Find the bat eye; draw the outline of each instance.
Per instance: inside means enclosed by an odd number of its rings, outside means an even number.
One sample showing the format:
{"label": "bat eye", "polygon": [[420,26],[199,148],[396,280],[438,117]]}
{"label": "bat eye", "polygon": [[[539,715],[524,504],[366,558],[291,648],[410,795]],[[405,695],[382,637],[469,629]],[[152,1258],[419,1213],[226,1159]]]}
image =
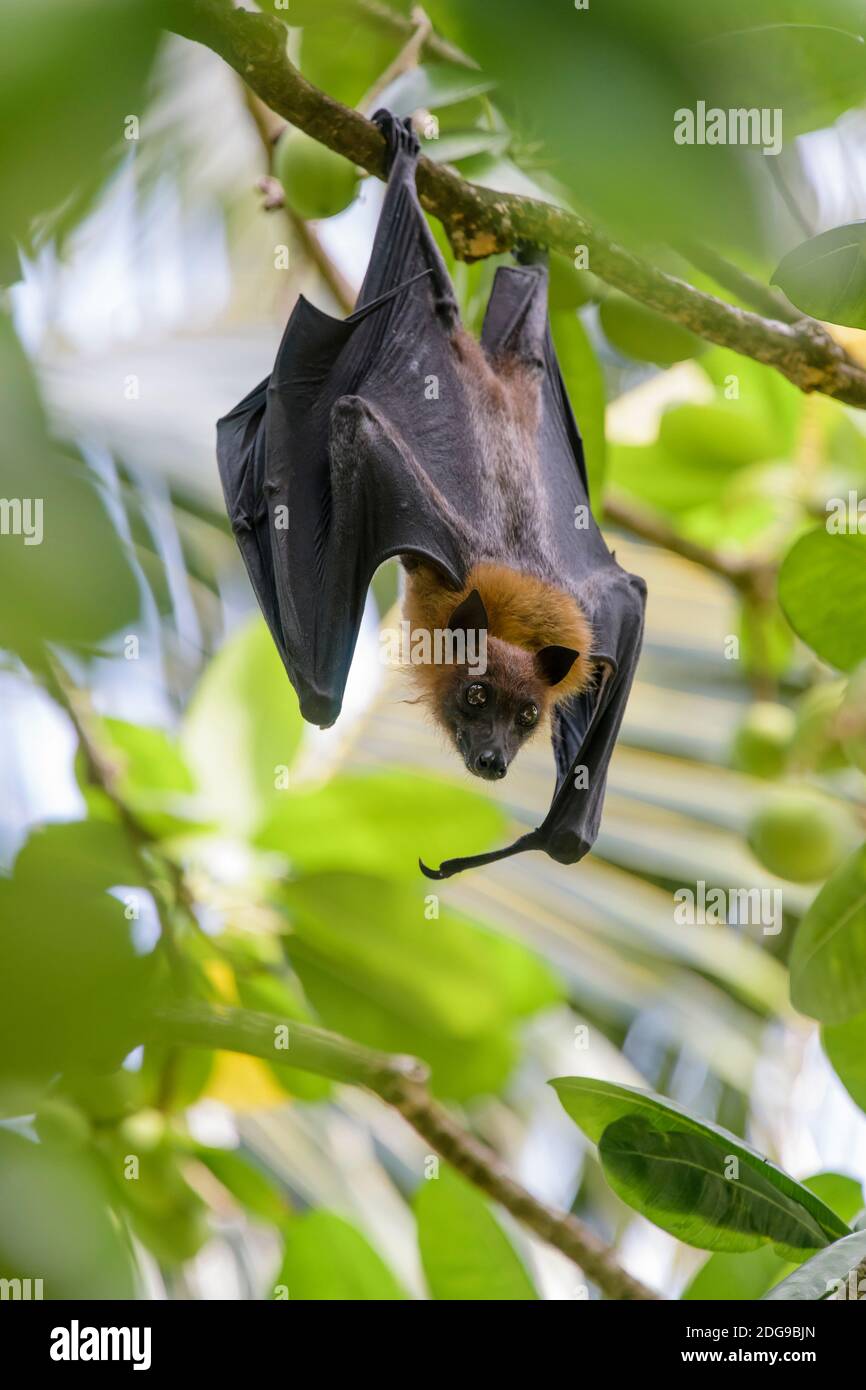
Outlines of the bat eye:
{"label": "bat eye", "polygon": [[487,689],[483,684],[477,683],[473,683],[466,689],[466,700],[469,705],[476,706],[482,706],[486,704],[487,700]]}
{"label": "bat eye", "polygon": [[536,724],[538,717],[538,708],[535,703],[529,702],[519,712],[517,718],[518,725],[523,728],[531,728]]}

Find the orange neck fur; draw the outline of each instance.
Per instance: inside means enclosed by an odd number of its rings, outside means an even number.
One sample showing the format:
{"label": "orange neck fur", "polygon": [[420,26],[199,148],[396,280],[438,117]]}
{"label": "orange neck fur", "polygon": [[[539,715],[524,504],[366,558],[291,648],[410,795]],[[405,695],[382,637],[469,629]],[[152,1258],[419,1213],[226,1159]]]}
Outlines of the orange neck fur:
{"label": "orange neck fur", "polygon": [[552,702],[558,704],[589,685],[593,675],[591,627],[583,611],[572,595],[536,577],[493,562],[480,562],[472,568],[462,589],[458,593],[446,587],[433,569],[423,563],[409,573],[404,612],[413,629],[444,630],[455,607],[475,588],[480,594],[488,614],[490,636],[532,652],[549,645],[558,645],[574,649],[580,654],[568,674],[552,691]]}

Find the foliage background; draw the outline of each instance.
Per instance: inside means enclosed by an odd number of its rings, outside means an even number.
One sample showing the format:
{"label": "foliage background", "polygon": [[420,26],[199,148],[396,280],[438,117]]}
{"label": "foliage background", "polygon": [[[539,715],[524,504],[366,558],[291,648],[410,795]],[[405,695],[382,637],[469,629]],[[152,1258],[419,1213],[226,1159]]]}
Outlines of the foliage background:
{"label": "foliage background", "polygon": [[[342,721],[326,735],[307,728],[256,610],[223,513],[213,454],[214,421],[266,373],[298,292],[335,314],[363,276],[382,186],[367,178],[344,213],[306,225],[287,207],[265,212],[255,180],[270,170],[268,146],[238,78],[207,48],[169,34],[177,5],[17,2],[7,5],[0,42],[5,297],[0,329],[3,496],[45,498],[44,544],[0,537],[3,753],[0,769],[0,1275],[44,1278],[49,1297],[380,1298],[565,1299],[600,1294],[566,1258],[492,1206],[432,1154],[398,1115],[363,1090],[250,1057],[129,1039],[130,1022],[148,1003],[187,997],[266,1011],[430,1063],[433,1090],[535,1196],[575,1213],[615,1248],[625,1268],[666,1297],[758,1298],[791,1268],[856,1225],[866,1173],[866,935],[864,828],[866,601],[862,535],[827,532],[826,502],[866,487],[863,414],[793,387],[766,366],[700,342],[555,256],[552,268],[552,325],[612,544],[649,586],[648,634],[594,854],[576,869],[526,856],[449,883],[432,903],[415,863],[484,848],[537,821],[553,772],[542,741],[490,796],[467,784],[378,657],[377,629],[397,600],[396,572],[377,575]],[[574,205],[662,267],[730,299],[683,254],[699,238],[767,284],[778,261],[806,238],[863,216],[863,7],[839,3],[817,28],[796,4],[728,5],[723,28],[681,4],[592,6],[592,17],[557,6],[455,4],[428,6],[439,33],[481,67],[429,52],[377,95],[396,110],[435,112],[440,136],[424,147],[483,184]],[[288,49],[309,79],[349,106],[361,104],[412,33],[407,6],[292,2]],[[786,144],[777,164],[754,149],[681,150],[670,141],[671,111],[695,98],[784,108]],[[677,923],[674,893],[706,887],[782,890],[783,929]],[[796,811],[782,875],[756,856],[755,819],[773,793]],[[654,1091],[711,1127],[693,1132],[614,1093],[546,1085],[562,1075]],[[865,359],[857,298],[807,276],[811,311],[837,320],[849,350]],[[785,1173],[723,1186],[718,1165],[731,1144],[713,1125],[744,1138]],[[458,265],[448,253],[466,321],[477,328],[496,262]],[[698,1177],[670,1176],[684,1153]]]}

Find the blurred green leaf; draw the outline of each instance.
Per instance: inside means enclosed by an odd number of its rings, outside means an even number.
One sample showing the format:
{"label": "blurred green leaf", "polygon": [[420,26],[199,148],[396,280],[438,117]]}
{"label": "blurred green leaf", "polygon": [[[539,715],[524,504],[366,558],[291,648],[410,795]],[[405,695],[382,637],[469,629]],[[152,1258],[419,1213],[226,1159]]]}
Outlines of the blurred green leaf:
{"label": "blurred green leaf", "polygon": [[[815,1195],[730,1132],[693,1116],[672,1102],[654,1093],[586,1078],[566,1077],[551,1082],[569,1116],[597,1143],[604,1172],[614,1191],[627,1203],[663,1229],[697,1248],[727,1251],[750,1251],[768,1243],[794,1261],[847,1233],[847,1226]],[[726,1176],[735,1159],[737,1176]]]}
{"label": "blurred green leaf", "polygon": [[323,1025],[376,1048],[420,1055],[431,1065],[435,1091],[459,1098],[501,1089],[513,1066],[516,1052],[514,1034],[517,1021],[562,998],[560,988],[546,965],[517,942],[484,929],[443,908],[438,916],[438,895],[423,895],[418,887],[357,874],[310,875],[284,888],[282,896],[291,916],[292,929],[284,944]]}
{"label": "blurred green leaf", "polygon": [[490,1205],[478,1192],[448,1167],[443,1167],[438,1176],[421,1183],[415,1199],[415,1206],[422,1263],[430,1292],[434,1299],[450,1301],[512,1301],[537,1299],[538,1295],[520,1258],[494,1215]]}
{"label": "blurred green leaf", "polygon": [[257,616],[228,639],[207,667],[198,684],[186,712],[181,737],[181,745],[209,810],[227,830],[243,835],[251,833],[277,810],[288,793],[279,786],[285,782],[304,729],[297,700],[265,623]]}
{"label": "blurred green leaf", "polygon": [[157,839],[192,833],[206,833],[214,828],[213,823],[205,823],[200,817],[206,809],[196,797],[196,785],[177,741],[165,730],[116,719],[107,718],[96,721],[96,726],[104,738],[117,772],[117,790],[122,800],[135,814],[137,820]]}
{"label": "blurred green leaf", "polygon": [[796,931],[790,957],[791,999],[797,1009],[826,1023],[840,1024],[866,1009],[866,849],[865,845],[844,862],[821,888]]}
{"label": "blurred green leaf", "polygon": [[866,223],[862,221],[830,229],[800,244],[782,259],[773,274],[771,283],[779,286],[795,306],[818,319],[858,328],[866,328]]}
{"label": "blurred green leaf", "polygon": [[124,542],[120,538],[98,484],[82,460],[51,441],[33,378],[8,318],[0,312],[0,413],[6,424],[0,444],[0,472],[3,478],[3,534],[0,546],[0,590],[17,601],[4,603],[0,615],[0,645],[17,650],[27,660],[38,659],[43,640],[84,647],[92,647],[138,615],[139,592]]}
{"label": "blurred green leaf", "polygon": [[420,109],[431,111],[479,96],[491,90],[496,84],[478,70],[448,62],[427,62],[402,72],[379,94],[378,104],[399,116],[408,116]]}
{"label": "blurred green leaf", "polygon": [[705,347],[701,339],[676,323],[635,300],[623,293],[611,292],[602,301],[599,312],[600,324],[608,341],[623,357],[667,366],[697,356]]}
{"label": "blurred green leaf", "polygon": [[287,1202],[275,1182],[258,1168],[252,1161],[236,1151],[197,1144],[193,1149],[196,1158],[206,1166],[241,1206],[254,1216],[275,1226],[280,1226],[288,1214]]}
{"label": "blurred green leaf", "polygon": [[115,1066],[137,1038],[135,1020],[158,983],[155,950],[160,935],[155,905],[143,885],[143,873],[120,828],[106,822],[80,822],[52,825],[33,833],[19,853],[11,879],[0,880],[0,1066],[4,1071],[26,1075],[68,1066]]}
{"label": "blurred green leaf", "polygon": [[606,459],[605,418],[606,395],[603,375],[586,330],[575,312],[559,311],[550,314],[550,325],[563,377],[583,442],[591,500],[600,501],[603,485]]}
{"label": "blurred green leaf", "polygon": [[708,1301],[757,1300],[791,1265],[770,1246],[765,1245],[756,1250],[734,1253],[716,1252],[708,1258],[681,1295],[683,1301]]}
{"label": "blurred green leaf", "polygon": [[866,1011],[852,1016],[839,1023],[824,1024],[821,1035],[824,1049],[835,1071],[853,1099],[862,1110],[866,1113]]}
{"label": "blurred green leaf", "polygon": [[131,145],[124,138],[124,123],[127,115],[143,116],[147,75],[156,51],[160,23],[168,8],[151,0],[128,0],[120,6],[113,0],[6,0],[0,18],[0,179],[4,192],[0,226],[21,236],[35,214],[53,209],[109,171],[108,153],[129,152]]}
{"label": "blurred green leaf", "polygon": [[42,1297],[53,1300],[74,1299],[127,1300],[136,1296],[136,1279],[129,1248],[109,1206],[107,1187],[91,1155],[32,1143],[12,1132],[0,1132],[0,1279],[40,1279],[43,1283]]}
{"label": "blurred green leaf", "polygon": [[799,637],[829,664],[848,671],[866,658],[866,534],[831,534],[822,526],[799,538],[785,558],[779,576],[779,600],[785,615]]}
{"label": "blurred green leaf", "polygon": [[358,1229],[332,1211],[316,1210],[293,1222],[286,1235],[283,1263],[275,1281],[277,1288],[283,1287],[289,1300],[314,1301],[389,1301],[404,1300],[406,1295],[389,1268]]}
{"label": "blurred green leaf", "polygon": [[695,467],[711,470],[734,470],[773,456],[785,447],[778,429],[773,429],[763,420],[758,412],[745,408],[741,402],[719,402],[700,404],[688,402],[668,408],[661,417],[658,437],[660,445],[677,458]]}
{"label": "blurred green leaf", "polygon": [[305,77],[332,97],[350,106],[356,106],[390,64],[405,43],[405,36],[387,20],[387,16],[348,0],[331,0],[327,5],[318,0],[291,0],[291,12],[278,16],[302,27],[301,46],[301,69]]}
{"label": "blurred green leaf", "polygon": [[765,1300],[774,1301],[796,1300],[817,1301],[825,1299],[837,1290],[838,1281],[844,1281],[851,1270],[856,1268],[866,1256],[866,1232],[859,1231],[842,1238],[817,1254],[793,1272],[782,1282],[765,1295]]}
{"label": "blurred green leaf", "polygon": [[332,869],[417,878],[419,856],[430,862],[485,850],[503,831],[503,818],[497,807],[488,799],[453,782],[407,770],[341,774],[322,786],[283,793],[280,803],[255,837],[256,845],[286,854],[295,869],[311,872]]}

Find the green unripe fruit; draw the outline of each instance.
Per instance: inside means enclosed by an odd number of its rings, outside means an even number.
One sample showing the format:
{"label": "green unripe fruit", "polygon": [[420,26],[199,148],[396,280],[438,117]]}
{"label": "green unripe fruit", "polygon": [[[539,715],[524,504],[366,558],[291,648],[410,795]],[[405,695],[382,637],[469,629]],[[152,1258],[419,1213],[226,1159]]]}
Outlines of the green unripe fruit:
{"label": "green unripe fruit", "polygon": [[734,768],[754,776],[772,779],[780,776],[784,769],[795,725],[795,717],[792,710],[782,705],[770,702],[757,702],[751,706],[735,733],[731,750],[731,760]]}
{"label": "green unripe fruit", "polygon": [[705,349],[702,341],[690,332],[623,294],[613,293],[600,306],[600,322],[608,341],[623,355],[632,359],[651,361],[662,366],[669,366],[679,361],[697,356]]}
{"label": "green unripe fruit", "polygon": [[47,1145],[71,1149],[82,1149],[88,1142],[91,1132],[87,1117],[77,1106],[62,1098],[51,1098],[43,1101],[38,1108],[35,1118],[35,1127],[40,1140]]}
{"label": "green unripe fruit", "polygon": [[280,137],[275,149],[274,170],[282,185],[288,205],[304,220],[316,220],[328,218],[344,210],[354,199],[358,182],[355,167],[347,160],[298,129],[289,126]]}
{"label": "green unripe fruit", "polygon": [[813,882],[826,879],[857,844],[859,839],[853,818],[845,807],[808,788],[794,787],[776,792],[753,816],[748,829],[748,842],[757,859],[773,874],[797,882]]}
{"label": "green unripe fruit", "polygon": [[152,1153],[161,1145],[166,1136],[167,1128],[166,1121],[162,1113],[154,1109],[144,1108],[124,1119],[118,1129],[120,1140],[133,1153]]}

